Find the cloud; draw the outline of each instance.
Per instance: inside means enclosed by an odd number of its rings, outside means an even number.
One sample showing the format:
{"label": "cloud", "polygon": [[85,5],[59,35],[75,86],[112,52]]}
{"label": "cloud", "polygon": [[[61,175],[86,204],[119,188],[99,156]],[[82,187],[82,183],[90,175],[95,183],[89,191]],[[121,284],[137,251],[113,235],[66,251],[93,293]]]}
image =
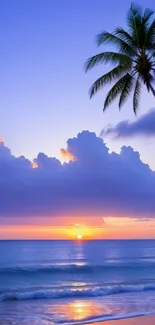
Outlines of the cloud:
{"label": "cloud", "polygon": [[76,160],[74,156],[67,150],[63,148],[61,150],[60,148],[60,153],[61,157],[65,160],[72,161]]}
{"label": "cloud", "polygon": [[147,113],[143,115],[135,121],[134,122],[124,121],[117,124],[116,126],[112,127],[111,126],[106,129],[103,129],[100,136],[113,135],[118,138],[125,137],[141,136],[154,137],[155,135],[155,109],[152,109]]}
{"label": "cloud", "polygon": [[5,146],[4,142],[0,142],[0,222],[8,217],[18,218],[39,217],[56,217],[84,215],[85,216],[96,216],[101,215],[103,218],[107,216],[117,216],[130,217],[128,216],[151,218],[155,216],[155,173],[149,167],[141,161],[139,153],[134,151],[132,147],[123,147],[120,154],[114,153],[110,153],[104,142],[93,133],[84,131],[76,137],[68,140],[66,151],[70,153],[76,159],[67,163],[62,164],[58,159],[50,157],[40,152],[33,162],[37,168],[33,168],[32,163],[23,156],[17,158],[11,153],[10,149]]}

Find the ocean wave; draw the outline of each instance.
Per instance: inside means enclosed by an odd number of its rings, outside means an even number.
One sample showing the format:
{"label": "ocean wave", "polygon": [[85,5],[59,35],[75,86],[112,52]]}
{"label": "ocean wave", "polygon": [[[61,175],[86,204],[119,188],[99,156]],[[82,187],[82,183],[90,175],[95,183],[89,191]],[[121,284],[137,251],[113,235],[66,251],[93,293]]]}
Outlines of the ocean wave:
{"label": "ocean wave", "polygon": [[76,274],[85,274],[90,273],[88,274],[97,273],[101,273],[105,272],[114,271],[114,270],[119,272],[121,270],[125,271],[134,270],[140,268],[146,269],[146,270],[150,269],[155,268],[155,263],[135,263],[130,263],[122,264],[118,263],[101,265],[80,265],[76,264],[68,265],[52,265],[36,266],[20,267],[22,266],[16,267],[10,267],[0,268],[0,275],[12,275],[37,274],[41,273],[56,274],[58,275],[63,273]]}
{"label": "ocean wave", "polygon": [[19,300],[27,300],[48,299],[53,299],[74,298],[83,298],[96,297],[126,293],[131,293],[147,291],[155,291],[155,284],[147,284],[143,285],[141,284],[139,285],[116,285],[100,287],[96,287],[88,288],[86,287],[78,289],[73,288],[69,289],[33,289],[22,291],[19,290],[13,291],[0,292],[0,301]]}

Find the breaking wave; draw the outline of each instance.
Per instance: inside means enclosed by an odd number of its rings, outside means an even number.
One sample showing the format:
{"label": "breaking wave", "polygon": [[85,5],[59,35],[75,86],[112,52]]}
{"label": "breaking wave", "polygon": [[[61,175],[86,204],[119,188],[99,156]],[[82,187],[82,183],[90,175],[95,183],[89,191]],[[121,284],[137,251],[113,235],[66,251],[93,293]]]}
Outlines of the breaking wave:
{"label": "breaking wave", "polygon": [[45,289],[32,289],[25,291],[15,290],[17,291],[11,291],[1,292],[0,295],[0,301],[17,300],[25,300],[46,299],[52,299],[73,298],[82,298],[97,297],[111,295],[131,292],[132,293],[136,292],[151,291],[155,290],[155,284],[147,284],[143,285],[142,284],[138,285],[117,285],[98,287],[94,287],[90,288],[84,287],[79,289],[75,288],[65,289]]}

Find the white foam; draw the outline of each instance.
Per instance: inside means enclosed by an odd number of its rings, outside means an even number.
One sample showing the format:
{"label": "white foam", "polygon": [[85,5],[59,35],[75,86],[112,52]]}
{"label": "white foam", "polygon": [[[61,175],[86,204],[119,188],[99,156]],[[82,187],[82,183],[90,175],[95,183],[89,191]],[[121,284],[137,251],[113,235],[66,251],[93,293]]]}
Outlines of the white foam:
{"label": "white foam", "polygon": [[99,297],[103,296],[114,295],[124,293],[132,293],[148,291],[155,291],[155,284],[143,284],[145,285],[139,284],[141,285],[117,285],[98,287],[95,286],[91,287],[74,288],[66,289],[47,289],[33,290],[33,289],[26,291],[9,291],[0,293],[0,301],[15,300],[25,300],[46,299],[78,298],[87,297]]}

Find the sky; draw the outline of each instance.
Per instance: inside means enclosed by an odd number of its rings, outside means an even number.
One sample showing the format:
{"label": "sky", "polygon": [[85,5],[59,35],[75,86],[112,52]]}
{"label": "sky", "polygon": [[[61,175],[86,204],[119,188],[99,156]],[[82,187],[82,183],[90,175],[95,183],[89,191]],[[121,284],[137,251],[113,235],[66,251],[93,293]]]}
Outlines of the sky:
{"label": "sky", "polygon": [[[108,3],[101,0],[92,1],[74,0],[10,0],[4,1],[0,0],[0,38],[1,46],[0,57],[1,67],[0,90],[0,105],[1,109],[0,130],[1,141],[0,146],[0,172],[1,176],[0,185],[1,190],[0,203],[0,238],[74,238],[80,233],[86,238],[128,238],[155,237],[154,207],[153,198],[155,193],[154,176],[155,165],[153,153],[154,149],[154,127],[152,123],[154,116],[154,98],[143,90],[140,109],[136,118],[132,111],[132,101],[128,101],[120,113],[115,101],[106,113],[102,112],[106,89],[90,101],[88,94],[89,88],[96,77],[100,75],[101,66],[85,75],[84,64],[87,58],[99,52],[95,42],[95,35],[104,30],[112,31],[116,26],[125,26],[126,13],[130,5],[130,1],[112,0]],[[139,3],[144,7],[154,8],[154,0],[143,0]],[[98,138],[102,131],[103,144]],[[102,66],[102,73],[108,68]],[[71,159],[67,165],[62,163]],[[138,234],[134,231],[138,226]]]}

